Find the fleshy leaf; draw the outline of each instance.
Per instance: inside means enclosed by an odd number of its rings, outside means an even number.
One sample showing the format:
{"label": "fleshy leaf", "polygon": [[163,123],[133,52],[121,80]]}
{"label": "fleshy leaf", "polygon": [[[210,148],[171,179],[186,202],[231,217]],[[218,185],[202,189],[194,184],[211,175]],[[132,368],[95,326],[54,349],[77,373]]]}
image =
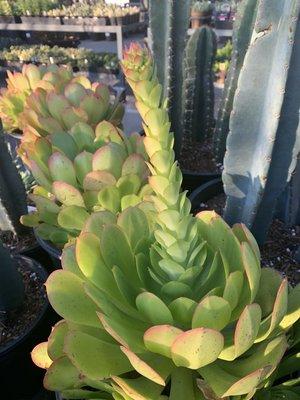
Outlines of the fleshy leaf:
{"label": "fleshy leaf", "polygon": [[100,380],[107,378],[115,374],[119,375],[131,371],[132,367],[128,360],[121,351],[118,345],[114,345],[97,339],[96,338],[79,331],[73,331],[68,334],[65,341],[64,350],[72,362],[82,374],[88,377],[89,379]]}
{"label": "fleshy leaf", "polygon": [[223,348],[224,342],[223,336],[219,332],[212,329],[204,328],[197,328],[184,332],[176,338],[172,345],[171,351],[173,360],[175,365],[193,369],[197,369],[215,361],[218,357]]}
{"label": "fleshy leaf", "polygon": [[59,270],[52,273],[49,277],[46,283],[47,295],[52,306],[59,315],[66,319],[76,323],[99,327],[99,321],[96,314],[97,307],[86,294],[83,288],[83,281],[71,272],[63,270]]}

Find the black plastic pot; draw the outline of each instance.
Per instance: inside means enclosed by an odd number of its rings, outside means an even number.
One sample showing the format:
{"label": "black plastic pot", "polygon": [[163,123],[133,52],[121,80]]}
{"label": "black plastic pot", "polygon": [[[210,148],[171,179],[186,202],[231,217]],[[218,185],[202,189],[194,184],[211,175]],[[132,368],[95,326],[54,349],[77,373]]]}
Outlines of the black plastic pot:
{"label": "black plastic pot", "polygon": [[60,17],[56,17],[38,16],[22,16],[22,23],[36,24],[49,25],[61,25],[61,21]]}
{"label": "black plastic pot", "polygon": [[223,184],[222,180],[219,176],[219,178],[209,181],[200,186],[192,192],[189,196],[189,198],[192,204],[192,212],[198,210],[201,203],[204,203],[210,199],[220,194],[224,193]]}
{"label": "black plastic pot", "polygon": [[216,20],[215,23],[215,27],[216,29],[225,30],[232,30],[233,28],[233,21],[231,20],[226,20],[222,21],[220,20]]}
{"label": "black plastic pot", "polygon": [[[46,301],[38,316],[33,322],[26,332],[5,347],[0,352],[0,365],[1,387],[1,398],[9,400],[26,400],[33,399],[35,395],[41,388],[44,371],[34,365],[31,359],[30,353],[32,349],[36,344],[46,340],[51,330],[51,326],[58,320],[58,316],[54,312],[49,305],[48,301]],[[28,258],[20,256],[15,257],[21,259],[33,272],[39,276],[42,281],[46,281],[48,274],[44,268],[37,262]]]}
{"label": "black plastic pot", "polygon": [[22,138],[22,133],[13,132],[9,132],[8,135],[13,138],[15,139],[16,146],[18,146],[19,145]]}
{"label": "black plastic pot", "polygon": [[48,273],[50,273],[56,269],[53,264],[53,262],[48,253],[37,243],[36,244],[22,250],[18,253],[20,255],[31,258],[39,263],[44,266]]}
{"label": "black plastic pot", "polygon": [[213,180],[221,178],[221,174],[217,172],[215,173],[199,173],[186,170],[182,170],[183,179],[182,186],[182,190],[186,190],[190,193],[202,185]]}
{"label": "black plastic pot", "polygon": [[46,251],[49,256],[51,260],[53,265],[53,269],[57,269],[61,268],[61,260],[60,262],[62,251],[56,247],[50,242],[42,239],[43,238],[40,238],[36,231],[37,230],[34,230],[34,234],[39,245]]}

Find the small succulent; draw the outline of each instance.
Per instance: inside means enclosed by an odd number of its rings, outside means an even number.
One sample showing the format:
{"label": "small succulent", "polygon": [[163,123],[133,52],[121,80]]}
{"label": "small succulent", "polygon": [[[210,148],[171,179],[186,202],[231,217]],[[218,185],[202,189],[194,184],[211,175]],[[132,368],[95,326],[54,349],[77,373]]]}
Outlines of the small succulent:
{"label": "small succulent", "polygon": [[118,216],[108,217],[105,212],[98,213],[98,222],[85,227],[75,242],[64,249],[62,259],[62,270],[52,273],[46,284],[48,297],[53,307],[64,319],[55,326],[47,343],[42,343],[33,350],[32,357],[36,364],[47,369],[44,384],[47,389],[61,391],[64,398],[131,400],[225,399],[244,400],[253,398],[257,388],[263,385],[277,367],[288,345],[286,333],[300,317],[299,296],[300,286],[292,289],[279,273],[271,269],[261,269],[259,250],[254,238],[244,225],[237,224],[231,229],[215,212],[203,212],[194,217],[190,213],[191,203],[180,189],[182,176],[174,159],[173,142],[166,104],[161,97],[162,89],[156,78],[154,64],[147,50],[134,43],[124,54],[123,70],[136,98],[136,105],[143,119],[145,132],[144,145],[149,158],[149,184],[153,191],[152,201],[155,207],[151,219],[147,214],[145,205],[126,208]]}
{"label": "small succulent", "polygon": [[212,1],[197,1],[193,4],[192,8],[192,12],[195,13],[199,13],[210,14],[213,12],[214,8],[212,3],[210,2]]}
{"label": "small succulent", "polygon": [[32,64],[28,65],[24,65],[21,72],[7,72],[8,76],[7,81],[7,88],[1,90],[0,97],[0,118],[2,119],[4,130],[8,132],[18,131],[22,130],[20,119],[27,98],[36,88],[43,88],[43,90],[58,90],[63,82],[71,79],[72,75],[73,75],[71,70],[63,67],[59,68],[55,65],[47,67],[42,66],[38,67]]}
{"label": "small succulent", "polygon": [[147,185],[148,169],[146,163],[147,159],[140,135],[136,133],[126,137],[119,128],[123,114],[123,107],[117,100],[112,104],[108,87],[100,83],[92,84],[85,76],[77,76],[60,89],[60,93],[53,91],[48,92],[40,88],[33,92],[28,98],[22,117],[24,132],[19,152],[24,162],[30,169],[38,185],[30,196],[31,200],[36,204],[36,212],[23,216],[22,221],[25,225],[36,227],[39,236],[61,247],[67,242],[75,239],[86,224],[92,224],[95,217],[97,222],[98,215],[88,218],[95,212],[106,210],[109,216],[117,214],[128,207],[140,203],[151,191]]}

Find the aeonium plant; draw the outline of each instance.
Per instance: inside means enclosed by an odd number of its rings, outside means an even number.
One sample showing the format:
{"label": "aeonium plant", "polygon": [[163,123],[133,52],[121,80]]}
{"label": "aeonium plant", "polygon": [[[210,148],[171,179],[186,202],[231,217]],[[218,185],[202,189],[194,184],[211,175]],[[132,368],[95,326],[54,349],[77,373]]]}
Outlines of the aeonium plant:
{"label": "aeonium plant", "polygon": [[2,121],[5,132],[15,132],[22,133],[22,128],[23,128],[20,117],[24,109],[26,100],[31,93],[38,88],[40,88],[46,91],[59,91],[64,82],[69,81],[74,77],[71,69],[66,67],[57,67],[56,65],[44,66],[37,66],[33,64],[25,64],[23,67],[21,72],[7,72],[8,77],[6,81],[7,83],[7,88],[2,89],[0,93],[0,117]]}
{"label": "aeonium plant", "polygon": [[152,199],[155,209],[150,220],[142,206],[128,207],[108,222],[104,211],[98,215],[102,223],[83,230],[73,244],[65,247],[62,257],[62,269],[51,274],[46,284],[49,300],[55,310],[63,319],[54,328],[47,342],[39,344],[33,351],[32,358],[37,365],[47,369],[43,384],[47,389],[59,391],[65,399],[155,400],[252,399],[260,388],[266,385],[288,347],[289,332],[300,316],[299,297],[300,286],[293,288],[272,268],[261,269],[259,249],[253,237],[244,225],[238,224],[231,228],[214,212],[201,212],[194,218],[190,213],[191,205],[184,192],[180,190],[182,176],[174,158],[173,141],[166,105],[162,98],[162,88],[157,80],[153,61],[147,50],[134,43],[124,54],[123,70],[136,98],[136,105],[143,119],[145,134],[144,145],[149,158],[149,184],[153,191]]}
{"label": "aeonium plant", "polygon": [[30,198],[36,206],[36,211],[22,217],[22,224],[35,228],[40,237],[51,242],[57,247],[62,247],[68,242],[74,240],[82,230],[100,218],[96,212],[105,210],[108,219],[130,206],[136,205],[146,198],[151,191],[147,181],[149,170],[146,164],[147,158],[141,137],[137,133],[126,137],[119,127],[123,116],[123,107],[117,98],[112,102],[108,87],[100,83],[92,83],[84,76],[76,76],[61,85],[59,93],[38,88],[28,97],[21,118],[24,131],[19,149],[19,153],[38,184]]}

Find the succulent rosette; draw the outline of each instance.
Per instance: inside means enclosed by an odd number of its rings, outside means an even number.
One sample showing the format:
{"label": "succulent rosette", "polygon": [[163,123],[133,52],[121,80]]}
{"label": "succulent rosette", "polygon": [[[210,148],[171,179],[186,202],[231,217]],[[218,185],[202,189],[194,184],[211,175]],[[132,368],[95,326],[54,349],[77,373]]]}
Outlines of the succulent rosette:
{"label": "succulent rosette", "polygon": [[38,88],[28,97],[21,118],[24,128],[24,132],[19,150],[22,159],[31,171],[38,185],[29,197],[36,206],[36,212],[23,216],[22,221],[27,226],[35,227],[38,234],[42,239],[48,240],[60,247],[77,236],[88,222],[91,214],[104,210],[116,214],[128,207],[137,204],[146,199],[151,190],[147,180],[149,170],[146,164],[147,158],[141,137],[136,133],[126,137],[119,127],[123,116],[123,107],[117,98],[111,102],[109,88],[101,83],[92,84],[85,76],[77,76],[65,83],[59,93]]}
{"label": "succulent rosette", "polygon": [[47,369],[43,384],[47,389],[61,391],[63,398],[133,400],[150,400],[251,399],[259,388],[263,387],[277,367],[288,346],[289,331],[300,316],[299,299],[300,286],[293,288],[272,268],[261,269],[259,249],[253,237],[246,227],[239,224],[231,228],[215,212],[201,212],[194,218],[190,213],[191,203],[180,189],[182,176],[174,158],[173,141],[166,105],[161,98],[162,89],[156,78],[154,63],[147,50],[137,45],[133,45],[124,53],[123,70],[136,98],[136,105],[143,119],[145,134],[144,145],[149,158],[149,184],[153,191],[151,199],[155,207],[151,220],[146,216],[146,205],[132,206],[113,216],[101,210],[92,224],[86,224],[76,241],[65,248],[62,257],[62,269],[51,274],[46,284],[48,297],[53,307],[63,320],[54,327],[47,343],[42,343],[33,350],[32,357],[36,364]]}
{"label": "succulent rosette", "polygon": [[64,82],[69,81],[73,76],[72,70],[66,67],[58,67],[55,65],[51,65],[47,67],[43,66],[38,66],[31,64],[27,65],[25,64],[22,69],[22,72],[7,72],[8,76],[7,81],[7,88],[1,90],[0,97],[0,117],[2,120],[5,132],[22,131],[22,124],[20,118],[24,108],[27,97],[36,89],[41,88],[47,91],[59,91]]}

